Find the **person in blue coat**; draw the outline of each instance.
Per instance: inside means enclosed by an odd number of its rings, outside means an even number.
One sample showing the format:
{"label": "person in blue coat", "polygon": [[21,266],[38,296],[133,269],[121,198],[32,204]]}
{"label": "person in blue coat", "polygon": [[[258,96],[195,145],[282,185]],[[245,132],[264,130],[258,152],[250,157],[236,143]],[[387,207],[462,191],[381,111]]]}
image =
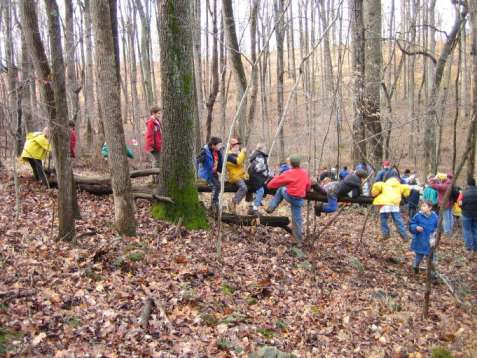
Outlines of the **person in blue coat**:
{"label": "person in blue coat", "polygon": [[409,224],[409,229],[413,236],[411,244],[411,250],[415,252],[415,259],[413,263],[413,269],[416,274],[419,273],[419,266],[424,257],[430,255],[432,248],[435,244],[435,235],[438,224],[438,217],[432,209],[432,203],[426,201],[422,201],[419,212],[413,217]]}
{"label": "person in blue coat", "polygon": [[340,171],[338,176],[340,181],[345,179],[350,173],[348,170],[347,166],[344,166]]}
{"label": "person in blue coat", "polygon": [[198,178],[205,180],[212,189],[212,200],[211,207],[213,211],[218,209],[220,189],[220,182],[218,174],[221,172],[223,162],[222,141],[219,137],[211,137],[208,144],[204,145],[197,157]]}

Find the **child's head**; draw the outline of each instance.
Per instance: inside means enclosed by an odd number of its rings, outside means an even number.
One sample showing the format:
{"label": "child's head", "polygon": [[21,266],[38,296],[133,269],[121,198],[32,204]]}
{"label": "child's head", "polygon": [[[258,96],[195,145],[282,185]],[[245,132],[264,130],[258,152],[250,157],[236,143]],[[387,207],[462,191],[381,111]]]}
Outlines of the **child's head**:
{"label": "child's head", "polygon": [[299,168],[300,166],[301,159],[299,155],[293,154],[288,159],[288,161],[291,167],[294,168]]}
{"label": "child's head", "polygon": [[70,120],[69,119],[68,124],[71,129],[75,128],[75,122],[73,120]]}
{"label": "child's head", "polygon": [[161,110],[160,106],[154,105],[150,108],[150,114],[156,117],[157,116],[158,116]]}
{"label": "child's head", "polygon": [[420,209],[423,214],[428,215],[432,212],[432,208],[433,206],[431,202],[423,200],[422,202],[421,200]]}
{"label": "child's head", "polygon": [[222,146],[222,140],[220,138],[216,137],[211,137],[208,144],[214,150],[220,150]]}

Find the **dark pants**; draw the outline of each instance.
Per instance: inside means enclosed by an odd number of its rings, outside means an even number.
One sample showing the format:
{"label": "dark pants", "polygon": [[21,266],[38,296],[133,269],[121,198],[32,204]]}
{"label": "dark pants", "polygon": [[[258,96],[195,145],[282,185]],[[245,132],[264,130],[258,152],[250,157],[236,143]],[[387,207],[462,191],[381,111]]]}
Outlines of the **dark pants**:
{"label": "dark pants", "polygon": [[45,174],[41,160],[31,158],[27,158],[27,159],[30,164],[32,168],[35,179],[35,180],[40,181],[45,185],[48,185],[48,181]]}
{"label": "dark pants", "polygon": [[212,189],[212,205],[214,206],[218,206],[219,202],[220,186],[220,181],[217,175],[213,175],[209,181],[208,179],[208,184]]}

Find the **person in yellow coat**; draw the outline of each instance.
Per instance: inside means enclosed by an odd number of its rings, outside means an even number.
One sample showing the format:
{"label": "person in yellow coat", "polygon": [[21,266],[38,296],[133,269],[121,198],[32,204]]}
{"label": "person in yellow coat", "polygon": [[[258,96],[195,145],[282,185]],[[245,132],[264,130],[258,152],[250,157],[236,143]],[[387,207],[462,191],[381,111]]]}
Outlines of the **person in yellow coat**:
{"label": "person in yellow coat", "polygon": [[21,159],[28,162],[31,166],[33,171],[34,176],[37,181],[41,180],[44,185],[49,185],[43,168],[42,161],[47,158],[48,155],[51,150],[50,144],[48,140],[48,128],[44,128],[42,132],[31,132],[27,134],[26,139],[23,150],[21,154]]}
{"label": "person in yellow coat", "polygon": [[373,205],[380,207],[380,225],[383,238],[389,238],[390,233],[388,222],[390,214],[403,240],[407,241],[409,238],[400,213],[400,203],[403,196],[408,197],[411,191],[409,185],[401,184],[397,174],[392,173],[382,182],[377,182],[373,184],[371,193],[374,198]]}
{"label": "person in yellow coat", "polygon": [[237,138],[232,138],[230,141],[230,146],[229,150],[227,154],[227,160],[226,164],[228,179],[229,182],[238,186],[238,189],[229,205],[229,210],[234,214],[236,210],[236,207],[243,199],[246,195],[248,189],[245,181],[248,179],[248,175],[245,169],[246,157],[246,148],[241,148],[241,144]]}

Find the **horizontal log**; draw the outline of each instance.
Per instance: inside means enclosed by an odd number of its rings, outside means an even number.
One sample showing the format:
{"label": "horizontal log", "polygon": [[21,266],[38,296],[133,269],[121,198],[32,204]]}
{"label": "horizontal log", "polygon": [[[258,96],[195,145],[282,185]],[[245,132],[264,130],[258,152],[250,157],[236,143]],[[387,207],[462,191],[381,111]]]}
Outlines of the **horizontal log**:
{"label": "horizontal log", "polygon": [[257,216],[245,215],[247,216],[228,214],[230,213],[222,213],[222,222],[229,224],[248,226],[262,225],[272,227],[279,227],[290,233],[291,233],[291,229],[288,226],[290,222],[289,218],[285,216]]}

